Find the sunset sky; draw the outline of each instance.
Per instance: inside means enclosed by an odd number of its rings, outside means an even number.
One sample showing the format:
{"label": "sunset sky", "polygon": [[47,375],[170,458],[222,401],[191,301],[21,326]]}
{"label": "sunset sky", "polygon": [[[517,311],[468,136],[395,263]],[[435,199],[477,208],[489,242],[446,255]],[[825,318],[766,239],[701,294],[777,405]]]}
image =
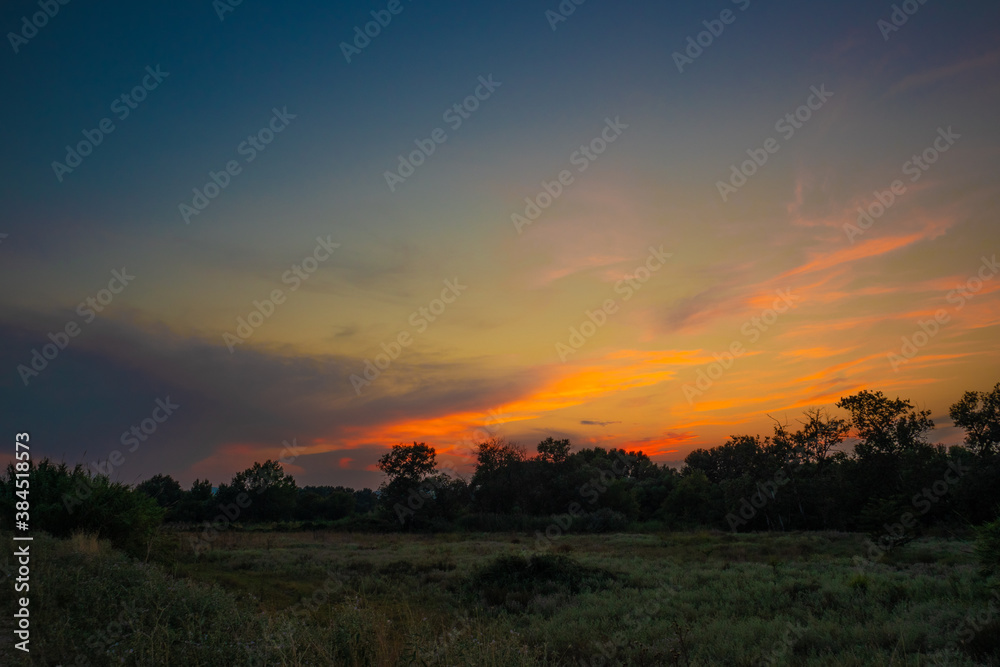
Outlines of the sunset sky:
{"label": "sunset sky", "polygon": [[[488,3],[378,2],[103,3],[70,2],[35,30],[25,27],[40,5],[20,0],[0,9],[5,39],[0,277],[1,404],[4,433],[31,432],[34,455],[90,464],[123,453],[112,477],[132,483],[163,471],[188,486],[198,476],[219,484],[253,462],[288,455],[283,442],[300,446],[285,467],[300,484],[379,485],[375,461],[391,444],[418,441],[437,447],[440,460],[466,472],[472,443],[494,434],[533,447],[550,434],[581,446],[641,448],[659,462],[679,462],[694,448],[718,445],[734,433],[770,433],[772,417],[793,423],[805,411],[868,387],[932,411],[937,442],[960,442],[946,412],[965,390],[989,390],[1000,378],[1000,164],[1000,4],[985,2],[904,2],[911,16],[887,2],[585,2],[564,18],[556,1]],[[364,24],[389,16],[366,42]]]}

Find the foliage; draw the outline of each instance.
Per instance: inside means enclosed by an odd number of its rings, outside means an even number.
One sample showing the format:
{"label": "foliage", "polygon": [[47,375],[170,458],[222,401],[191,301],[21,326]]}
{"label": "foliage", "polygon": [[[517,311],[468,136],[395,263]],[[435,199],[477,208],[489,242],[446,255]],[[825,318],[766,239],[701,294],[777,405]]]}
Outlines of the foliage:
{"label": "foliage", "polygon": [[571,447],[569,439],[556,440],[551,437],[549,437],[537,444],[538,460],[543,462],[555,464],[560,464],[565,462],[570,452]]}
{"label": "foliage", "polygon": [[977,530],[976,553],[984,570],[994,574],[1000,574],[1000,516],[995,520],[982,526]]}
{"label": "foliage", "polygon": [[242,510],[237,520],[242,522],[287,520],[293,518],[298,492],[298,488],[293,478],[286,475],[280,463],[269,459],[262,464],[256,462],[249,468],[236,474],[228,485],[221,484],[215,499],[218,504],[230,506],[234,504]]}
{"label": "foliage", "polygon": [[382,456],[377,463],[378,469],[387,475],[390,484],[399,480],[412,484],[418,483],[435,469],[435,449],[423,443],[414,442],[412,446],[400,444],[393,446],[391,450]]}
{"label": "foliage", "polygon": [[966,432],[965,442],[972,451],[982,457],[988,457],[1000,452],[1000,382],[989,392],[967,391],[959,401],[950,408],[949,414],[956,426],[963,428]]}
{"label": "foliage", "polygon": [[929,418],[930,410],[915,411],[910,401],[901,399],[888,399],[879,391],[874,392],[863,390],[857,394],[841,399],[836,406],[848,410],[851,415],[851,425],[855,430],[860,441],[855,447],[855,451],[860,458],[865,459],[878,455],[886,455],[895,456],[926,443],[926,433],[935,427]]}
{"label": "foliage", "polygon": [[983,584],[965,542],[923,537],[891,567],[878,566],[859,573],[852,557],[865,550],[863,536],[828,532],[753,535],[707,531],[641,535],[563,536],[564,553],[546,556],[523,551],[532,534],[446,535],[430,539],[417,535],[237,532],[220,539],[210,559],[194,557],[184,534],[169,530],[155,543],[151,565],[132,560],[98,542],[35,537],[32,564],[32,628],[31,654],[9,657],[11,665],[290,665],[480,665],[484,667],[536,667],[558,665],[804,665],[987,665],[1000,663],[996,626],[980,618],[997,602]]}
{"label": "foliage", "polygon": [[[29,509],[31,530],[44,530],[57,537],[68,537],[77,532],[89,533],[110,541],[114,546],[135,554],[143,553],[150,539],[163,519],[164,512],[152,498],[118,482],[112,482],[104,475],[92,475],[80,464],[71,469],[64,463],[55,464],[46,458],[36,464],[30,461],[27,470]],[[24,486],[18,487],[16,464],[10,463],[0,482],[0,527],[12,529],[18,502],[23,502]]]}
{"label": "foliage", "polygon": [[136,491],[143,493],[155,500],[158,505],[166,510],[166,519],[172,518],[177,507],[184,497],[184,492],[180,484],[169,475],[157,474],[136,486]]}
{"label": "foliage", "polygon": [[501,556],[474,572],[469,581],[469,588],[489,606],[503,605],[510,611],[520,611],[529,609],[533,601],[540,596],[564,595],[568,596],[605,588],[617,577],[611,572],[604,569],[585,566],[568,556],[557,554],[541,554],[528,557],[516,555]]}

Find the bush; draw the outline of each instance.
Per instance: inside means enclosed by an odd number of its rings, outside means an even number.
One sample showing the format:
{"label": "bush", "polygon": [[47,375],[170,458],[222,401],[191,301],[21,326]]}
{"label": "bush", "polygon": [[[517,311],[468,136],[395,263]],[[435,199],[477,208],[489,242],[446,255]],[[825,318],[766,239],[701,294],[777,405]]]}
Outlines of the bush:
{"label": "bush", "polygon": [[619,532],[625,530],[629,522],[626,516],[620,512],[615,511],[608,508],[602,508],[588,515],[585,526],[587,531],[596,533]]}
{"label": "bush", "polygon": [[984,569],[988,572],[996,573],[1000,572],[1000,517],[998,519],[981,527],[977,530],[976,553]]}
{"label": "bush", "polygon": [[[30,502],[30,525],[32,529],[45,531],[56,537],[67,538],[78,532],[93,534],[134,555],[141,554],[163,520],[164,511],[152,498],[121,483],[111,481],[104,475],[92,476],[81,464],[70,470],[64,462],[56,465],[46,458],[36,465],[32,461],[28,470],[28,498]],[[0,479],[0,527],[11,531],[17,502],[22,500],[17,494],[15,464],[9,464],[4,477]]]}
{"label": "bush", "polygon": [[488,606],[502,605],[515,610],[525,610],[532,601],[541,596],[575,595],[585,591],[603,589],[617,578],[613,573],[604,569],[585,566],[565,555],[542,554],[527,558],[516,555],[500,556],[488,565],[475,572],[469,582],[470,589],[481,597]]}
{"label": "bush", "polygon": [[[905,526],[902,522],[902,517],[913,514],[912,507],[907,498],[899,497],[883,499],[875,499],[869,502],[862,510],[860,519],[862,528],[866,530],[871,540],[886,553],[890,554],[914,540],[920,535],[921,528],[919,523],[915,523],[911,526]],[[888,531],[887,527],[892,528],[893,532]]]}

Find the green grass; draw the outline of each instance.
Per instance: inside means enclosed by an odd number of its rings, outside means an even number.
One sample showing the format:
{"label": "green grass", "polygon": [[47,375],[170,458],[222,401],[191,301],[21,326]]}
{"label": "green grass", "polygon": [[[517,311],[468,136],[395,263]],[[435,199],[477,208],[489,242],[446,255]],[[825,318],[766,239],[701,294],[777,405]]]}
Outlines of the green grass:
{"label": "green grass", "polygon": [[[198,558],[188,546],[188,534],[164,530],[153,547],[149,564],[137,562],[90,540],[35,539],[32,566],[32,654],[19,664],[236,665],[716,665],[1000,665],[1000,626],[995,619],[968,642],[958,645],[969,616],[988,612],[995,581],[982,569],[970,542],[924,537],[893,554],[892,560],[859,567],[854,557],[865,553],[862,535],[825,533],[782,534],[676,533],[658,534],[564,535],[547,554],[534,552],[534,534],[351,534],[328,532],[225,532]],[[119,617],[123,627],[108,635],[108,624]],[[79,653],[90,662],[74,662]]]}

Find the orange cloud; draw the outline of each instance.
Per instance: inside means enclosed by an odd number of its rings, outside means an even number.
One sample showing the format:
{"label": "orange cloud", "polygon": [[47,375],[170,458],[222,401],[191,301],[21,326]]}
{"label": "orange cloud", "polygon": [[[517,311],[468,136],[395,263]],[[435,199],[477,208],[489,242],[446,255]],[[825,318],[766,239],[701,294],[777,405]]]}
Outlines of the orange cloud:
{"label": "orange cloud", "polygon": [[674,378],[678,366],[704,362],[691,350],[648,351],[622,350],[607,355],[600,361],[581,367],[550,369],[552,377],[522,397],[507,401],[494,411],[488,409],[446,413],[430,417],[401,419],[371,428],[357,428],[346,440],[355,447],[367,444],[381,444],[387,446],[400,442],[411,442],[415,439],[432,441],[439,454],[466,455],[470,446],[497,431],[497,427],[503,423],[531,420],[604,397],[638,388],[649,387]]}

